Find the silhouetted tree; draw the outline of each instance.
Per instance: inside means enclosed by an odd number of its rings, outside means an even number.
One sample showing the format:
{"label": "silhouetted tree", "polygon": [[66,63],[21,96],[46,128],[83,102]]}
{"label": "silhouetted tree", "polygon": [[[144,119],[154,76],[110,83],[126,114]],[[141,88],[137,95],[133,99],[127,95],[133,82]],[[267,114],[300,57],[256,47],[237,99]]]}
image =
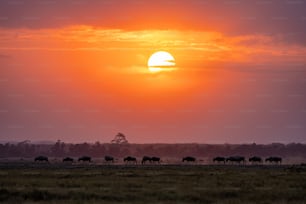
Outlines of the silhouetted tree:
{"label": "silhouetted tree", "polygon": [[128,142],[128,141],[125,136],[124,134],[119,132],[115,137],[112,141],[111,139],[111,143],[120,144],[127,144]]}

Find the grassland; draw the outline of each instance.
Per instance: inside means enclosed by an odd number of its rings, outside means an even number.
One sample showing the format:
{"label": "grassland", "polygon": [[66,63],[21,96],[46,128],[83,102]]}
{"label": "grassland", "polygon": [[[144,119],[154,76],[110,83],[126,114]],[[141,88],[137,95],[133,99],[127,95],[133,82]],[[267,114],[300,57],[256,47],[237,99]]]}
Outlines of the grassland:
{"label": "grassland", "polygon": [[186,165],[127,166],[123,165],[79,165],[75,166],[67,165],[34,164],[24,165],[8,164],[0,164],[0,203],[124,203],[221,203],[297,203],[306,203],[306,171],[305,167],[271,166],[260,166]]}

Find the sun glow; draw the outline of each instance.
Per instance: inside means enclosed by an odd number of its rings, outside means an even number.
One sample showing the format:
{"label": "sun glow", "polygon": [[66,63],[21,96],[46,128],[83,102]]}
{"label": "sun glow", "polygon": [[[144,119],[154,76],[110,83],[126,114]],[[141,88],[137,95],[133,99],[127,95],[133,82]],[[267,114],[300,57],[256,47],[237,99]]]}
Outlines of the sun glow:
{"label": "sun glow", "polygon": [[175,59],[174,58],[170,53],[163,51],[159,51],[154,53],[150,56],[150,57],[148,61],[148,68],[150,72],[171,71],[174,70],[175,63]]}

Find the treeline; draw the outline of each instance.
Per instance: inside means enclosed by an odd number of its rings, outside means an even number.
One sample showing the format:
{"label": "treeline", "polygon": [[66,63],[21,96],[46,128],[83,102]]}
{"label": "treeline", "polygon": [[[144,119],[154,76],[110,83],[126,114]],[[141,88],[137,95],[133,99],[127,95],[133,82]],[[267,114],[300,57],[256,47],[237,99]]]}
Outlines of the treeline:
{"label": "treeline", "polygon": [[78,157],[84,155],[88,155],[92,157],[102,157],[106,155],[111,155],[115,157],[123,157],[128,155],[132,155],[137,157],[141,157],[144,155],[152,155],[162,157],[182,157],[187,155],[210,158],[218,156],[242,155],[247,157],[256,156],[266,157],[271,155],[285,157],[293,157],[306,158],[306,144],[296,143],[285,144],[275,143],[263,145],[264,144],[241,144],[237,145],[231,144],[171,144],[119,144],[101,143],[97,142],[93,144],[88,143],[74,144],[70,144],[58,141],[54,144],[33,144],[25,142],[14,144],[7,143],[5,144],[0,144],[0,157],[3,158],[14,157],[27,158],[31,158],[39,155],[43,155],[51,157],[64,157],[68,156],[73,157]]}

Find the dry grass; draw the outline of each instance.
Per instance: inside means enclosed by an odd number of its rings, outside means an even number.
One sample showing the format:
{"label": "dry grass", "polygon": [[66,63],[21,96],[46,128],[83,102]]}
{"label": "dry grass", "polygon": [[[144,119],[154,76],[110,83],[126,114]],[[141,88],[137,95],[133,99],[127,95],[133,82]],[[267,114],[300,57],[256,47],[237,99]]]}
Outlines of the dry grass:
{"label": "dry grass", "polygon": [[46,164],[21,166],[16,166],[7,164],[0,166],[0,203],[7,203],[123,203],[239,203],[306,203],[306,171],[305,167],[288,168],[288,166],[251,166],[247,167],[239,166],[218,166],[184,165],[138,166],[110,165],[106,166],[84,165],[72,167],[68,165],[50,165]]}

